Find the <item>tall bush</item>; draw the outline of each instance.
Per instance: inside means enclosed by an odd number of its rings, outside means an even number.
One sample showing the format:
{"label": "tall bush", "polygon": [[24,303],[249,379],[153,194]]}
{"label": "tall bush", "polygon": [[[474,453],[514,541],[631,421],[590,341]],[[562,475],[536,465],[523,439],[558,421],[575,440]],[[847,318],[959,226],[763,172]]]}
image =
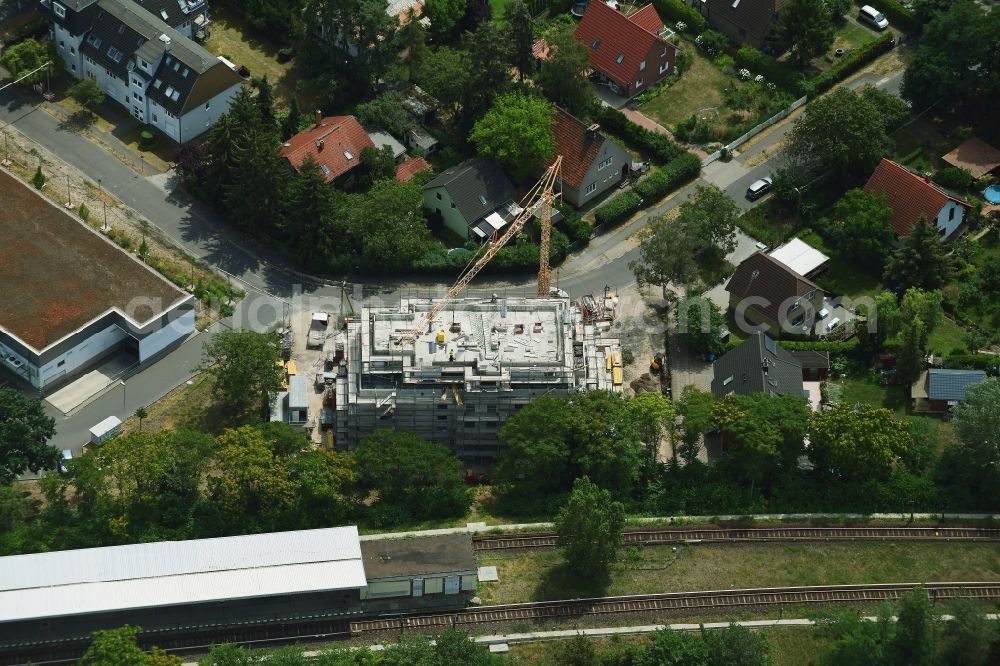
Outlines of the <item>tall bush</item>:
{"label": "tall bush", "polygon": [[680,0],[653,0],[653,5],[657,12],[664,21],[668,23],[679,21],[683,21],[688,25],[690,29],[696,33],[700,33],[704,31],[708,28],[707,19],[694,9],[686,5]]}
{"label": "tall bush", "polygon": [[766,80],[772,82],[780,88],[799,97],[810,92],[810,85],[803,75],[790,67],[763,53],[749,46],[744,45],[737,52],[735,58],[736,65],[740,68],[746,68],[754,74],[763,75]]}
{"label": "tall bush", "polygon": [[835,84],[874,60],[881,55],[894,47],[894,36],[891,32],[887,32],[867,42],[860,47],[848,53],[827,70],[810,80],[811,89],[808,93],[811,97],[819,94],[829,89]]}

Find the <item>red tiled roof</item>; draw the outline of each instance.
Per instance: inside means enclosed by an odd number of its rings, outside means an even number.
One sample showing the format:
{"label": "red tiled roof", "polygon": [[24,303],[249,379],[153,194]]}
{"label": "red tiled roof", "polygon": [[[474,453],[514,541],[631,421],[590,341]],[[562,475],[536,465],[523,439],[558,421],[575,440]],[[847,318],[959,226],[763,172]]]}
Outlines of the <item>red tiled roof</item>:
{"label": "red tiled roof", "polygon": [[865,186],[864,190],[885,196],[887,205],[894,212],[888,222],[900,237],[910,233],[921,216],[926,216],[932,223],[949,200],[968,207],[969,203],[956,198],[943,191],[923,177],[890,160],[883,158]]}
{"label": "red tiled roof", "polygon": [[399,164],[396,169],[395,179],[402,182],[407,182],[413,179],[417,173],[431,170],[432,168],[428,162],[422,157],[416,157],[407,160]]}
{"label": "red tiled roof", "polygon": [[598,133],[594,139],[590,137],[585,124],[562,109],[557,108],[553,128],[556,147],[555,154],[562,155],[563,159],[561,170],[561,179],[566,183],[577,189],[581,187],[583,179],[598,153],[605,139]]}
{"label": "red tiled roof", "polygon": [[663,29],[664,25],[652,4],[647,4],[628,15],[629,21],[636,24],[652,33],[657,34]]}
{"label": "red tiled roof", "polygon": [[290,138],[281,148],[281,154],[297,170],[310,154],[323,170],[326,181],[330,182],[360,164],[360,153],[365,147],[375,148],[374,144],[363,128],[353,116],[333,116],[322,118],[319,125],[314,125]]}
{"label": "red tiled roof", "polygon": [[643,7],[628,17],[599,0],[592,0],[588,5],[583,17],[575,32],[575,38],[585,43],[589,50],[591,65],[606,76],[627,87],[640,71],[639,66],[656,43],[670,44],[646,27],[651,26],[653,16],[659,23],[659,18],[652,6]]}
{"label": "red tiled roof", "polygon": [[535,39],[532,45],[532,54],[534,58],[541,60],[547,60],[550,54],[550,50],[549,46],[544,38]]}

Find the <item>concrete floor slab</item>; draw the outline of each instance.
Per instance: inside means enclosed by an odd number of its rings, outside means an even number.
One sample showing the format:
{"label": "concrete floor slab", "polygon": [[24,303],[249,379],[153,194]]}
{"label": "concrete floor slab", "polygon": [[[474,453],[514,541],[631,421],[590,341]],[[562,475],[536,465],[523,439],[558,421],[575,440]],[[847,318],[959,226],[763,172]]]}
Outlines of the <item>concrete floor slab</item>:
{"label": "concrete floor slab", "polygon": [[108,387],[137,361],[134,357],[115,354],[97,367],[81,376],[47,397],[45,401],[64,414],[68,414]]}

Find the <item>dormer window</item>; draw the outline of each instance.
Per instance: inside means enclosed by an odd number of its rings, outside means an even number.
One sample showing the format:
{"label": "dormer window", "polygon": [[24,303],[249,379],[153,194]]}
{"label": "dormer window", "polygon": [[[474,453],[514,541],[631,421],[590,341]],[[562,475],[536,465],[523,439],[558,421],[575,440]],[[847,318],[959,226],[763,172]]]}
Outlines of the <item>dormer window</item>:
{"label": "dormer window", "polygon": [[163,20],[166,21],[168,20],[168,15],[166,10],[165,9],[161,9],[160,15]]}
{"label": "dormer window", "polygon": [[646,65],[646,61],[644,60],[642,61],[641,61],[639,65],[639,69],[640,71],[644,70]]}
{"label": "dormer window", "polygon": [[348,151],[345,150],[343,153],[345,157],[348,161],[353,160],[354,158],[353,154]]}
{"label": "dormer window", "polygon": [[57,17],[61,18],[65,18],[66,14],[66,8],[62,5],[55,1],[52,6],[54,12]]}
{"label": "dormer window", "polygon": [[601,42],[600,38],[596,38],[592,43],[592,48],[595,49],[599,46]]}
{"label": "dormer window", "polygon": [[102,41],[102,39],[93,33],[89,33],[86,39],[86,43],[90,46],[96,49],[100,48]]}
{"label": "dormer window", "polygon": [[108,57],[117,63],[120,63],[123,57],[123,53],[113,46],[110,46],[107,53]]}
{"label": "dormer window", "polygon": [[619,54],[616,58],[616,63],[621,65],[624,59],[624,54]]}
{"label": "dormer window", "polygon": [[118,34],[120,35],[124,34],[125,27],[124,24],[120,24],[118,28]]}

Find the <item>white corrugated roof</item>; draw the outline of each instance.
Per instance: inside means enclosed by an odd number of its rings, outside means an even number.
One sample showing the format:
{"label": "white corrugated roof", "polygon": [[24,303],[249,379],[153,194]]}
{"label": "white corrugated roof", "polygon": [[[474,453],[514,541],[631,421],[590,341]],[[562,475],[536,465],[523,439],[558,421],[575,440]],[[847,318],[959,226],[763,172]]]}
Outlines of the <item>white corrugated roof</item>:
{"label": "white corrugated roof", "polygon": [[798,274],[804,277],[821,266],[829,260],[827,256],[796,237],[769,253],[771,257],[780,262]]}
{"label": "white corrugated roof", "polygon": [[356,526],[184,541],[173,541],[0,557],[0,622],[120,610],[317,591],[359,588],[367,585]]}

